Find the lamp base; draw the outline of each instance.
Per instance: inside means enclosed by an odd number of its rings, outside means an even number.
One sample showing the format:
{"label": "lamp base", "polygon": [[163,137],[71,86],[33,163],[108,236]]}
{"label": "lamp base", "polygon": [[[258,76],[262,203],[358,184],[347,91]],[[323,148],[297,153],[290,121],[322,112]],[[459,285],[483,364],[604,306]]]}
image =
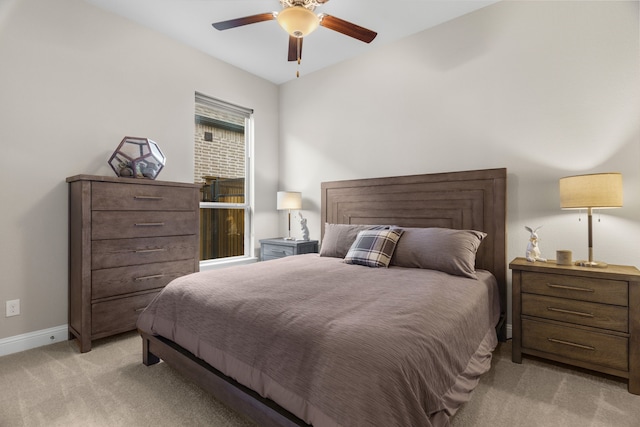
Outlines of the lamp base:
{"label": "lamp base", "polygon": [[594,261],[578,260],[580,261],[575,261],[574,265],[583,267],[596,268],[607,268],[609,264],[602,262],[598,261]]}
{"label": "lamp base", "polygon": [[290,237],[284,237],[283,240],[287,240],[287,241],[291,240],[295,240],[295,238],[288,236]]}

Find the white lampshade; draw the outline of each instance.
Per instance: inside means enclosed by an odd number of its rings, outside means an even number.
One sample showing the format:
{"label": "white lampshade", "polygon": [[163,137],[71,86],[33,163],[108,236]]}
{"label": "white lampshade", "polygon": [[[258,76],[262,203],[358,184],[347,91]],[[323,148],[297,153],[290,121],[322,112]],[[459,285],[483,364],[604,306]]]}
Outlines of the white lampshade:
{"label": "white lampshade", "polygon": [[561,178],[559,182],[560,198],[560,204],[562,209],[609,208],[618,208],[623,206],[623,196],[622,175],[619,173],[600,173],[594,174],[572,176]]}
{"label": "white lampshade", "polygon": [[301,192],[277,191],[277,210],[294,209],[301,209],[302,206],[301,201]]}
{"label": "white lampshade", "polygon": [[319,19],[315,13],[308,9],[302,6],[292,6],[284,9],[278,13],[277,20],[280,26],[292,36],[298,38],[304,37],[319,27]]}

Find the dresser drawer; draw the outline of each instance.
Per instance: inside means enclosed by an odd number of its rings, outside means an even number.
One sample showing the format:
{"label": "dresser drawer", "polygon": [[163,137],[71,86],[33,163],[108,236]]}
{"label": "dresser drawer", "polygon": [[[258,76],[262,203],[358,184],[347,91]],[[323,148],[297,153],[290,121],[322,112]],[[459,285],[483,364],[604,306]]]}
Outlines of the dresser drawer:
{"label": "dresser drawer", "polygon": [[194,268],[194,259],[186,260],[124,267],[95,270],[92,273],[92,299],[97,299],[121,295],[129,293],[161,288],[177,277],[183,276],[193,272]]}
{"label": "dresser drawer", "polygon": [[628,332],[628,309],[625,307],[602,304],[533,294],[522,294],[522,314],[588,326],[623,332]]}
{"label": "dresser drawer", "polygon": [[614,336],[541,322],[526,319],[522,319],[522,347],[542,351],[578,361],[586,362],[623,371],[628,371],[628,338]]}
{"label": "dresser drawer", "polygon": [[144,210],[183,210],[188,211],[193,210],[194,203],[198,196],[197,190],[193,188],[148,185],[96,182],[92,186],[92,210],[131,210],[135,211]]}
{"label": "dresser drawer", "polygon": [[295,251],[295,248],[291,246],[285,246],[269,244],[262,244],[263,256],[263,260],[280,258],[288,256],[294,255]]}
{"label": "dresser drawer", "polygon": [[92,240],[106,239],[129,238],[161,236],[186,235],[193,235],[198,225],[198,213],[193,211],[187,212],[133,211],[93,211],[92,216]]}
{"label": "dresser drawer", "polygon": [[92,270],[116,267],[171,261],[198,257],[198,244],[197,235],[186,236],[150,237],[151,238],[98,240],[92,242]]}
{"label": "dresser drawer", "polygon": [[585,277],[522,271],[522,292],[588,301],[625,306],[628,304],[628,282],[624,281],[592,278]]}
{"label": "dresser drawer", "polygon": [[110,335],[135,329],[138,316],[155,297],[159,292],[154,292],[146,294],[116,299],[92,304],[92,308],[91,317],[92,321],[91,326],[91,334],[94,339]]}

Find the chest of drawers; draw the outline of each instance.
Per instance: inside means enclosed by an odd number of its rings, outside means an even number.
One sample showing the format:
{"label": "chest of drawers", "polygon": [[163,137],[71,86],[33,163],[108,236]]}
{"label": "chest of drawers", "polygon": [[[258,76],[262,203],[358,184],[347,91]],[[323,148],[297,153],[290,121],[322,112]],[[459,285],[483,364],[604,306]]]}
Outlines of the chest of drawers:
{"label": "chest of drawers", "polygon": [[164,286],[175,278],[199,270],[199,186],[193,184],[123,178],[79,175],[67,178],[69,186],[69,339],[77,338],[81,352],[90,351],[92,340],[135,329],[138,315]]}
{"label": "chest of drawers", "polygon": [[546,263],[531,263],[522,258],[517,258],[509,264],[512,271],[512,309],[513,343],[512,361],[520,364],[524,353],[629,379],[628,388],[631,393],[640,395],[640,271],[635,267],[610,265],[604,269],[573,266],[558,266],[553,261]]}
{"label": "chest of drawers", "polygon": [[280,258],[287,256],[318,252],[318,240],[286,240],[282,238],[272,238],[270,239],[261,239],[260,244],[261,260],[263,261]]}

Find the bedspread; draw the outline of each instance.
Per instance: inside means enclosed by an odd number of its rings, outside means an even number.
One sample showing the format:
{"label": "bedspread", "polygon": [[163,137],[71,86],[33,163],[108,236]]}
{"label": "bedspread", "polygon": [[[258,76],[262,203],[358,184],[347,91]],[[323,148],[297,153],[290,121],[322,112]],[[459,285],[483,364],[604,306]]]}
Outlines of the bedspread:
{"label": "bedspread", "polygon": [[306,422],[318,426],[419,426],[444,425],[477,382],[478,376],[489,369],[491,353],[497,343],[495,328],[499,315],[499,299],[495,278],[487,272],[479,271],[480,280],[457,277],[437,271],[413,268],[372,268],[346,264],[340,259],[307,254],[242,266],[197,273],[176,279],[164,289],[139,317],[138,326],[143,331],[170,339],[230,377],[275,402]]}

